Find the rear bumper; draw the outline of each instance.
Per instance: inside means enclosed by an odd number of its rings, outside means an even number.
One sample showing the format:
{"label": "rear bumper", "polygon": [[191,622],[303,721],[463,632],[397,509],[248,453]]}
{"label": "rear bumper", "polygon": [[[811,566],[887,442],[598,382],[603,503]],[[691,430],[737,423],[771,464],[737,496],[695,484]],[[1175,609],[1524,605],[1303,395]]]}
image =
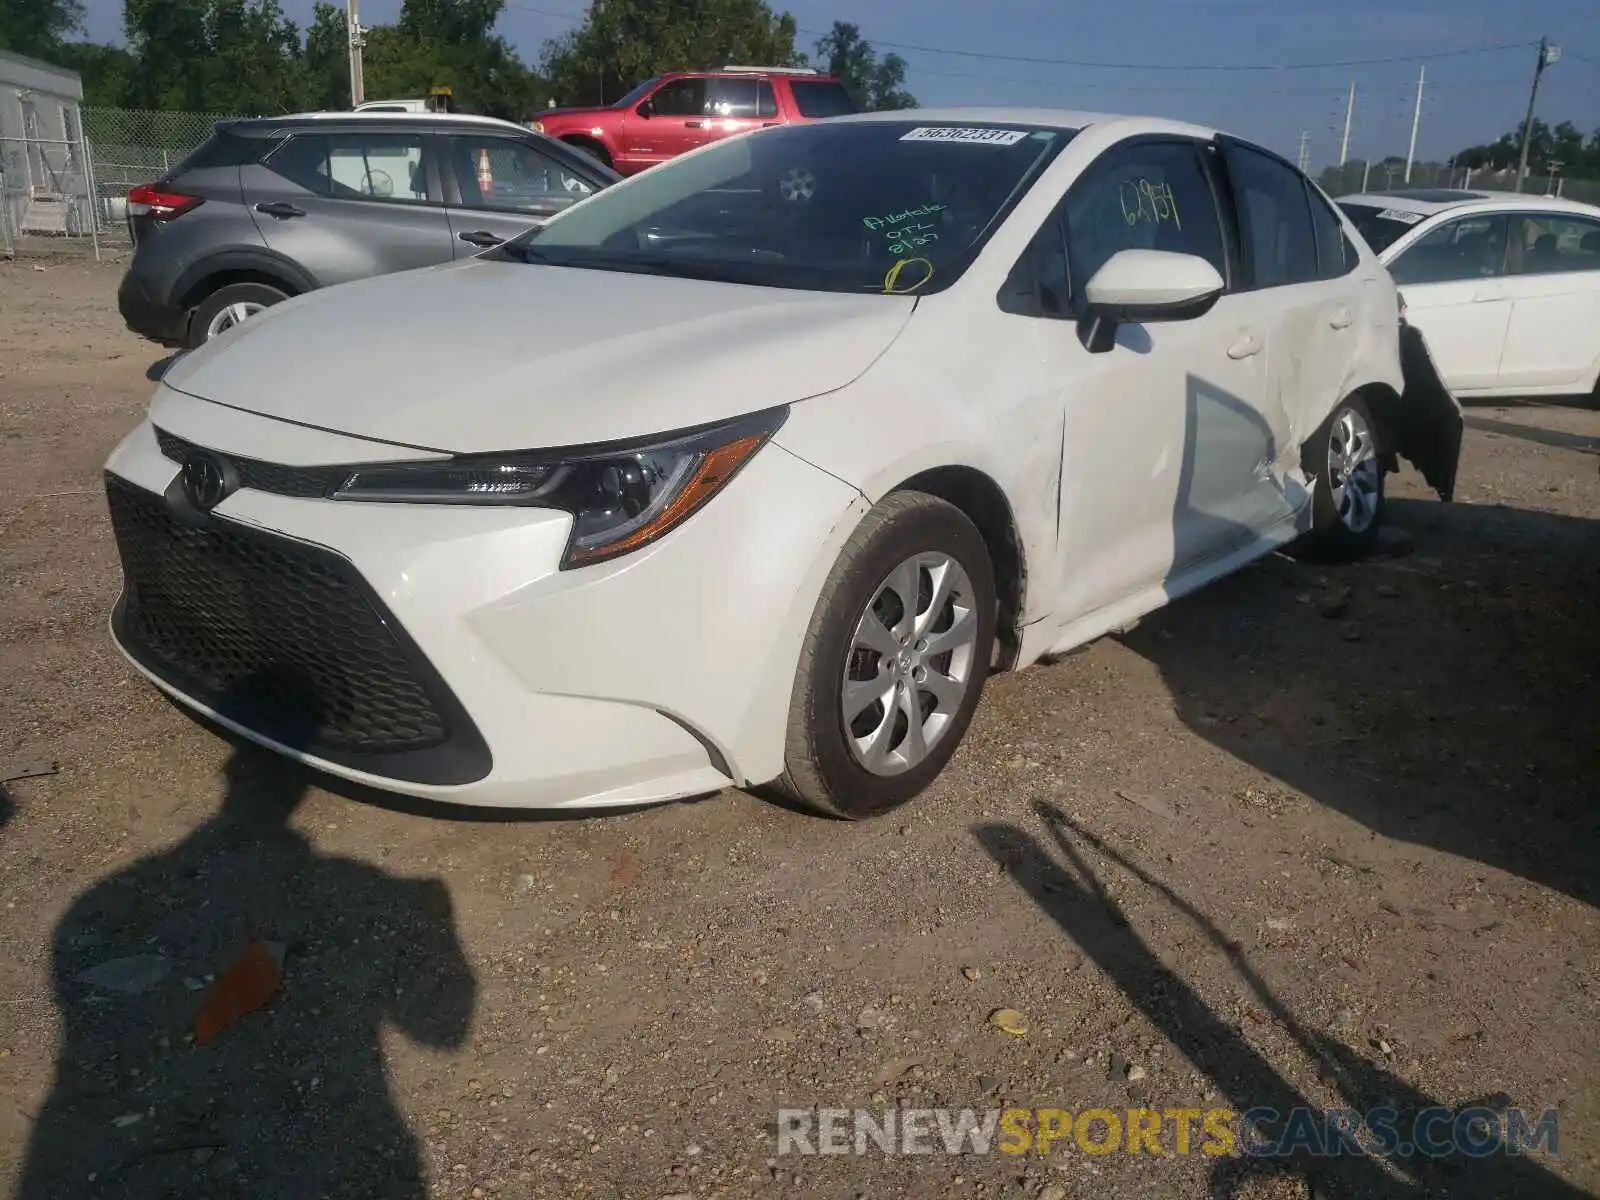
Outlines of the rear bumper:
{"label": "rear bumper", "polygon": [[133,332],[168,347],[178,348],[186,344],[188,320],[188,312],[177,306],[159,302],[152,297],[136,274],[131,269],[124,275],[118,290],[118,309],[127,327]]}

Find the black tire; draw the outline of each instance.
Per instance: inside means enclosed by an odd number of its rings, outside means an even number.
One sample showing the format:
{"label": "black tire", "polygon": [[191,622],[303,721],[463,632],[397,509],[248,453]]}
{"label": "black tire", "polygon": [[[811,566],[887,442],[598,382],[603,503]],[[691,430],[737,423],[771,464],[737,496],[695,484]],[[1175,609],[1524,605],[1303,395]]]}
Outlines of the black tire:
{"label": "black tire", "polygon": [[268,285],[250,282],[225,285],[211,293],[195,307],[190,316],[187,334],[187,346],[191,349],[199,347],[210,339],[212,326],[225,311],[235,305],[253,305],[262,308],[269,307],[290,297],[288,293]]}
{"label": "black tire", "polygon": [[[1302,464],[1313,484],[1312,527],[1294,546],[1300,556],[1324,562],[1351,562],[1367,556],[1375,549],[1386,514],[1384,444],[1381,428],[1361,396],[1350,396],[1342,401],[1303,446]],[[1341,481],[1335,474],[1333,460],[1336,441],[1343,443],[1348,433],[1347,415],[1372,440],[1371,453],[1375,478],[1369,506],[1353,506],[1364,514],[1362,518],[1352,518],[1351,498],[1347,494],[1342,505],[1339,498]]]}
{"label": "black tire", "polygon": [[[865,517],[843,549],[820,596],[802,648],[792,694],[785,755],[786,771],[776,785],[796,800],[823,813],[851,820],[881,814],[914,798],[940,773],[962,740],[977,705],[990,664],[996,615],[994,571],[982,535],[959,508],[928,494],[908,491],[890,494]],[[917,553],[942,553],[961,567],[971,585],[970,610],[977,623],[963,695],[923,760],[897,774],[876,774],[866,769],[851,753],[841,703],[847,666],[856,667],[851,645],[858,622],[889,581],[892,572]],[[901,730],[904,717],[890,705],[871,709]],[[947,654],[927,661],[953,668],[954,660]],[[947,608],[929,631],[937,630],[955,611]],[[918,571],[919,594],[930,578]]]}

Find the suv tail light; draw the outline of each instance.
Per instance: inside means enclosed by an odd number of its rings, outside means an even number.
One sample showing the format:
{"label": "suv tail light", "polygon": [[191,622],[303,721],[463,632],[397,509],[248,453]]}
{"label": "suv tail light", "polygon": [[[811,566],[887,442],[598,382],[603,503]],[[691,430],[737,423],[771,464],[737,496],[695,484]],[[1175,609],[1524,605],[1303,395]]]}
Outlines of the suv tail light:
{"label": "suv tail light", "polygon": [[128,211],[131,216],[146,216],[158,221],[171,220],[203,203],[203,198],[165,190],[158,185],[147,185],[133,188],[128,195]]}

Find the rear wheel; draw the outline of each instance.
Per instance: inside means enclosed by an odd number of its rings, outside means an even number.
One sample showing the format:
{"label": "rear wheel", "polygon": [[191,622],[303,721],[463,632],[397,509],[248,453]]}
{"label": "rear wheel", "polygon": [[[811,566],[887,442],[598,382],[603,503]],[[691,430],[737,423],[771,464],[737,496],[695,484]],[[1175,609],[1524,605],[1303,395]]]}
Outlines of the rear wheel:
{"label": "rear wheel", "polygon": [[811,807],[836,816],[859,818],[884,812],[912,799],[940,773],[963,738],[979,699],[990,661],[995,619],[993,571],[984,540],[968,518],[952,504],[922,493],[891,494],[865,518],[842,551],[819,600],[803,647],[792,697],[783,789]]}
{"label": "rear wheel", "polygon": [[1305,446],[1305,467],[1313,482],[1313,524],[1302,545],[1314,557],[1339,561],[1351,561],[1372,552],[1385,516],[1385,466],[1379,453],[1378,427],[1368,407],[1358,395],[1343,400]]}
{"label": "rear wheel", "polygon": [[288,298],[287,293],[271,286],[257,283],[238,283],[227,285],[210,294],[194,310],[189,321],[188,342],[190,348],[195,348],[268,307]]}

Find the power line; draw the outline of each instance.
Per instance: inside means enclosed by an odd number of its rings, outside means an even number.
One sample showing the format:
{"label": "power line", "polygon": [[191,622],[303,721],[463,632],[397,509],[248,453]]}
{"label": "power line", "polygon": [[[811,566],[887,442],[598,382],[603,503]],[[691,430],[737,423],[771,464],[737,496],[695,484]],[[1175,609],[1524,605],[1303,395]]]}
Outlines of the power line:
{"label": "power line", "polygon": [[[1524,49],[1536,43],[1526,41],[1401,56],[1279,64],[1165,64],[1063,59],[984,52],[920,45],[870,38],[865,38],[873,45],[915,52],[977,58],[986,60],[1072,67],[1082,69],[1112,69],[1154,71],[1261,72],[1339,68],[1398,64]],[[826,37],[826,31],[800,28],[797,32]]]}
{"label": "power line", "polygon": [[[1524,49],[1536,43],[1528,41],[1388,57],[1279,64],[1166,64],[1064,59],[974,51],[954,48],[930,46],[864,37],[872,45],[919,53],[966,57],[986,60],[1091,69],[1228,72],[1267,72],[1403,64]],[[581,21],[586,19],[586,14],[544,8],[510,0],[506,0],[505,7],[552,17]],[[797,27],[797,32],[816,37],[827,37],[831,31]]]}

